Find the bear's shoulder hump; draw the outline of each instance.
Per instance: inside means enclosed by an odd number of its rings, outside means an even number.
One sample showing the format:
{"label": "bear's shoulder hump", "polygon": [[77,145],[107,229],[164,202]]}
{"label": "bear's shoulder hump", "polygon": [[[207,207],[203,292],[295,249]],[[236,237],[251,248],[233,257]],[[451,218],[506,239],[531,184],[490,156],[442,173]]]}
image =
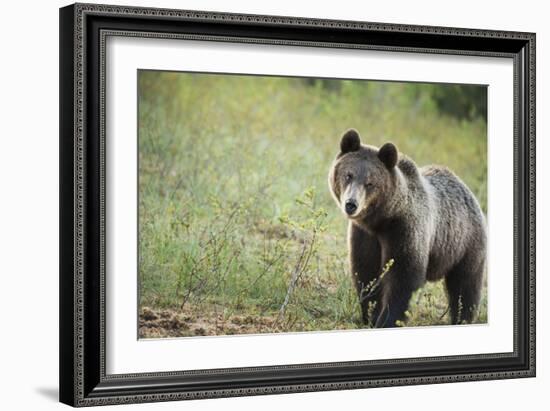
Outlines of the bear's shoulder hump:
{"label": "bear's shoulder hump", "polygon": [[417,176],[418,174],[418,169],[416,165],[413,160],[406,156],[407,155],[400,154],[398,163],[398,167],[401,171],[403,173],[408,176]]}

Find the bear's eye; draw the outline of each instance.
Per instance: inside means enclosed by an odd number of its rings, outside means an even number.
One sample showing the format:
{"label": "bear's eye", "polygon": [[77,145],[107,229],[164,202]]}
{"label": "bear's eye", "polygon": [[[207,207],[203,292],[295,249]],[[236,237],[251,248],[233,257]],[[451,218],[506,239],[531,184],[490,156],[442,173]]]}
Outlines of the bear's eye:
{"label": "bear's eye", "polygon": [[368,189],[370,189],[374,187],[374,184],[370,182],[366,182],[368,183],[365,183],[365,187]]}
{"label": "bear's eye", "polygon": [[348,182],[352,180],[353,179],[353,175],[351,173],[347,173],[345,177],[346,182]]}

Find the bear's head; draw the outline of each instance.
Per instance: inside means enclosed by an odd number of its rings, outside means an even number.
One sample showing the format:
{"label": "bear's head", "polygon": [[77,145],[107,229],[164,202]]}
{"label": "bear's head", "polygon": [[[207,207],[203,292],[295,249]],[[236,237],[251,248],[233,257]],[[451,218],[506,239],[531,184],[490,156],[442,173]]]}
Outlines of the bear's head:
{"label": "bear's head", "polygon": [[375,147],[361,144],[359,133],[355,129],[350,129],[343,134],[340,144],[340,152],[337,156],[329,173],[329,186],[335,200],[342,212],[350,219],[368,224],[369,220],[373,221],[379,216],[383,214],[384,207],[391,203],[391,197],[396,185],[396,166],[398,159],[398,151],[395,145],[391,143],[386,143],[379,149]]}

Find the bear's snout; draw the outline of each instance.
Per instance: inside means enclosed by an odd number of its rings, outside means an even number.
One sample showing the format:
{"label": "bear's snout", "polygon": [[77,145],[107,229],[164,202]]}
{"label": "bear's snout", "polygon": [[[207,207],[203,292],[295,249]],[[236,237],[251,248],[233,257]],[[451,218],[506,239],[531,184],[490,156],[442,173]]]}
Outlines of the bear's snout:
{"label": "bear's snout", "polygon": [[353,215],[357,209],[358,206],[357,205],[356,201],[352,199],[348,199],[345,203],[345,210],[348,215]]}

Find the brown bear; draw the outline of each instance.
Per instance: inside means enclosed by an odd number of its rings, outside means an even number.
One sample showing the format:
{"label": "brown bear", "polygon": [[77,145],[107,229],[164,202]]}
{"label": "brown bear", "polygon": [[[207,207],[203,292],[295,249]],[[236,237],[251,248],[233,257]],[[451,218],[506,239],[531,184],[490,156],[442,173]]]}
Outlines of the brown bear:
{"label": "brown bear", "polygon": [[412,160],[398,151],[395,145],[387,143],[380,148],[361,144],[358,132],[351,128],[341,137],[340,150],[329,172],[329,186],[336,203],[349,220],[348,231],[348,244],[351,267],[360,301],[364,322],[374,327],[395,327],[397,321],[405,321],[411,295],[427,281],[436,281],[444,278],[452,324],[473,322],[480,300],[486,261],[486,225],[484,215],[473,193],[455,174],[445,167],[433,166],[418,168]]}

